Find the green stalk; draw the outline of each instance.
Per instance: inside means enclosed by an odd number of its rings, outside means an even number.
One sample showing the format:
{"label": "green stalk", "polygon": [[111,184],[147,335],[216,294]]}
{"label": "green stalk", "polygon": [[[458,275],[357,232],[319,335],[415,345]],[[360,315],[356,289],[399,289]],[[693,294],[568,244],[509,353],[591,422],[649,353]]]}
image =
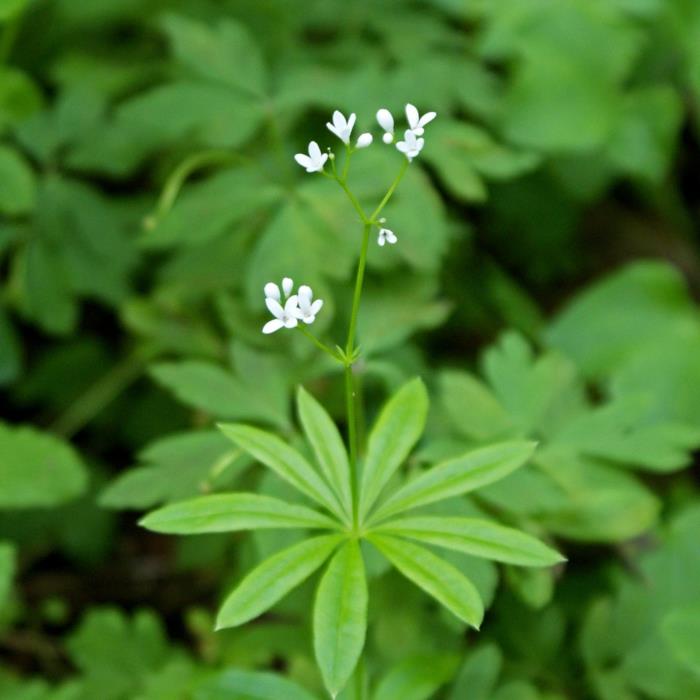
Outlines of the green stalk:
{"label": "green stalk", "polygon": [[386,206],[393,195],[398,185],[401,181],[409,165],[409,162],[406,158],[397,176],[381,201],[370,217],[370,222],[375,222],[376,219]]}
{"label": "green stalk", "polygon": [[184,184],[192,173],[203,167],[214,165],[225,164],[231,162],[246,162],[246,158],[236,153],[221,149],[212,149],[190,155],[183,160],[173,171],[169,176],[164,186],[153,214],[146,219],[149,228],[154,228],[160,221],[172,208]]}
{"label": "green stalk", "polygon": [[298,330],[316,345],[319,349],[328,354],[336,360],[340,361],[341,359],[336,351],[335,351],[321,341],[303,326],[300,324],[296,326]]}

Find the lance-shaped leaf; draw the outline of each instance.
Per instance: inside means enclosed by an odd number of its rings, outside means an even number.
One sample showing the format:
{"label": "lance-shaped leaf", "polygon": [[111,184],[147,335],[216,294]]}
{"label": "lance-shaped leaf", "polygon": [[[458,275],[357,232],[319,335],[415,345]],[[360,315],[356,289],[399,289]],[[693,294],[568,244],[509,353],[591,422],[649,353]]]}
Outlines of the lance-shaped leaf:
{"label": "lance-shaped leaf", "polygon": [[441,500],[461,495],[503,478],[522,465],[531,457],[537,443],[525,441],[509,441],[470,451],[461,456],[436,465],[412,480],[397,491],[380,506],[371,518],[371,522],[377,522],[397,513]]}
{"label": "lance-shaped leaf", "polygon": [[415,378],[407,383],[386,403],[370,434],[362,478],[360,501],[360,518],[367,514],[386,484],[406,458],[421,435],[424,428],[428,407],[428,396],[421,378]]}
{"label": "lance-shaped leaf", "polygon": [[390,536],[371,534],[368,539],[399,571],[464,622],[478,629],[483,618],[483,604],[475,587],[459,570],[427,549]]}
{"label": "lance-shaped leaf", "polygon": [[289,503],[277,498],[250,493],[233,493],[204,496],[171,504],[149,514],[140,521],[141,526],[161,533],[184,534],[194,534],[245,530],[267,528],[338,528],[338,522],[307,507]]}
{"label": "lance-shaped leaf", "polygon": [[479,518],[449,517],[436,517],[426,516],[392,520],[379,525],[376,529],[379,533],[407,537],[430,544],[505,563],[526,566],[550,566],[565,560],[561,555],[534,537],[512,528],[506,527]]}
{"label": "lance-shaped leaf", "polygon": [[302,455],[275,435],[251,426],[240,424],[220,424],[221,431],[242,449],[253,456],[263,464],[271,469],[281,478],[287,481],[298,490],[340,517],[346,519],[335,496],[320,476]]}
{"label": "lance-shaped leaf", "polygon": [[268,672],[249,671],[237,669],[228,669],[208,678],[202,683],[198,683],[195,696],[196,700],[318,700],[317,696],[313,695],[297,684],[284,677]]}
{"label": "lance-shaped leaf", "polygon": [[350,541],[337,552],[320,581],[315,604],[313,621],[315,654],[327,688],[334,698],[346,685],[358,661],[364,645],[366,630],[368,593],[364,565],[359,544],[355,541]]}
{"label": "lance-shaped leaf", "polygon": [[306,436],[313,449],[319,464],[329,483],[339,500],[346,514],[351,518],[352,512],[352,495],[350,479],[350,471],[347,452],[340,434],[334,422],[318,401],[302,387],[299,387],[297,397],[298,413]]}
{"label": "lance-shaped leaf", "polygon": [[285,549],[265,560],[248,574],[226,599],[217,617],[216,629],[219,629],[241,625],[262,614],[288,593],[300,584],[319,568],[343,539],[341,535],[326,535],[309,539]]}

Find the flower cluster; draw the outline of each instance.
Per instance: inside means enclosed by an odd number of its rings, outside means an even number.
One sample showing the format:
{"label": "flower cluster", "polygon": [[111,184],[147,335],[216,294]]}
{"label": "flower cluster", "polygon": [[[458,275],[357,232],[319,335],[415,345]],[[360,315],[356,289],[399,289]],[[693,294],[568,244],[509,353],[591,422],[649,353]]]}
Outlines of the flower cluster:
{"label": "flower cluster", "polygon": [[[405,130],[403,140],[396,142],[396,148],[406,156],[409,161],[418,155],[424,146],[424,127],[437,116],[436,112],[431,111],[421,115],[413,104],[407,104],[405,108],[406,119],[409,128]],[[332,116],[332,121],[326,123],[327,129],[337,137],[350,149],[351,137],[356,120],[356,114],[352,113],[347,119],[340,111],[335,110]],[[317,141],[310,141],[307,154],[300,153],[295,155],[296,161],[309,172],[318,172],[323,170],[325,164],[329,157],[329,153],[322,153]],[[376,115],[377,122],[384,132],[381,140],[386,144],[394,143],[395,133],[395,126],[394,117],[388,109],[380,108]],[[373,143],[373,135],[368,132],[363,132],[358,137],[353,148],[358,149],[366,148]]]}
{"label": "flower cluster", "polygon": [[[433,110],[421,115],[416,107],[410,103],[405,106],[405,112],[408,128],[404,132],[403,139],[395,143],[396,149],[404,155],[409,163],[421,152],[425,141],[423,137],[426,127],[437,115]],[[356,114],[352,113],[347,119],[341,111],[335,110],[330,121],[326,125],[329,131],[342,141],[347,150],[348,159],[354,150],[366,148],[373,143],[373,135],[368,132],[361,133],[357,138],[353,147],[351,143],[352,132],[356,122]],[[330,150],[324,154],[316,141],[311,141],[308,146],[308,154],[301,153],[295,154],[295,160],[310,173],[319,172],[329,176],[324,170],[325,163],[330,159],[333,166],[333,177],[344,184],[345,172],[341,180],[338,176],[333,162],[335,155]],[[388,109],[380,108],[376,114],[377,122],[383,131],[382,140],[384,144],[393,144],[395,137],[395,119]],[[377,240],[379,246],[396,243],[398,239],[394,232],[380,225]],[[385,220],[381,219],[378,223],[383,224]]]}
{"label": "flower cluster", "polygon": [[266,323],[262,330],[263,334],[270,334],[282,328],[296,328],[300,320],[309,325],[315,321],[316,316],[323,306],[323,300],[319,299],[313,300],[313,291],[308,285],[300,285],[297,293],[293,295],[294,284],[291,278],[285,277],[282,282],[282,290],[273,282],[268,283],[264,286],[265,300],[268,309],[274,318]]}

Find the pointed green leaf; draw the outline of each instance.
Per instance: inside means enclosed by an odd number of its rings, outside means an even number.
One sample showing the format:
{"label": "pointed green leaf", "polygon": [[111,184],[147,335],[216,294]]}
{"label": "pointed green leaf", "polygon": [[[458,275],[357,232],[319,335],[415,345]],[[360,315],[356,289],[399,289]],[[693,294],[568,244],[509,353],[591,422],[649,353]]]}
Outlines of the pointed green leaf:
{"label": "pointed green leaf", "polygon": [[421,435],[424,427],[428,408],[428,396],[421,378],[416,378],[403,385],[385,405],[370,434],[367,453],[363,469],[360,502],[360,518],[367,514],[386,484],[406,458]]}
{"label": "pointed green leaf", "polygon": [[198,685],[194,696],[194,700],[317,700],[317,696],[313,695],[297,684],[284,677],[268,672],[249,671],[237,669],[229,669],[215,675]]}
{"label": "pointed green leaf", "polygon": [[462,573],[453,566],[424,548],[390,536],[371,534],[368,539],[401,573],[430,595],[464,622],[478,629],[483,618],[483,604],[475,587]]}
{"label": "pointed green leaf", "polygon": [[350,471],[347,452],[339,432],[334,422],[318,401],[300,385],[297,395],[297,401],[299,416],[306,436],[313,449],[320,466],[348,516],[352,515],[352,496],[350,478]]}
{"label": "pointed green leaf", "polygon": [[[458,664],[458,656],[443,652],[439,654],[421,654],[404,658],[391,668],[380,680],[373,695],[373,700],[427,700],[434,697],[440,687],[445,684],[453,677]],[[470,696],[465,696],[464,700],[472,700]]]}
{"label": "pointed green leaf", "polygon": [[281,478],[288,482],[298,490],[340,517],[344,517],[338,501],[324,481],[302,455],[273,434],[245,424],[220,424],[219,426],[223,433],[242,449],[250,454],[263,464],[271,469]]}
{"label": "pointed green leaf", "polygon": [[376,522],[397,513],[441,500],[461,495],[503,478],[522,465],[531,457],[537,443],[525,441],[508,441],[469,451],[459,457],[440,463],[418,476],[394,493],[372,516],[371,521]]}
{"label": "pointed green leaf", "polygon": [[342,540],[341,535],[326,535],[309,539],[285,549],[265,560],[248,574],[226,599],[217,617],[217,629],[238,626],[262,614],[293,589],[299,585],[320,567]]}
{"label": "pointed green leaf", "polygon": [[386,522],[375,528],[378,532],[406,537],[434,545],[501,562],[523,566],[550,566],[565,560],[557,552],[535,538],[518,530],[477,518],[449,517],[427,517],[402,518]]}
{"label": "pointed green leaf", "polygon": [[192,534],[233,531],[267,528],[338,528],[338,523],[330,518],[311,509],[275,498],[251,493],[235,493],[210,495],[170,504],[149,514],[139,522],[142,526],[157,532],[179,534]]}
{"label": "pointed green leaf", "polygon": [[364,565],[359,545],[356,541],[350,541],[336,553],[320,582],[314,608],[314,646],[316,657],[327,688],[333,697],[343,689],[352,674],[362,652],[366,635],[368,593]]}

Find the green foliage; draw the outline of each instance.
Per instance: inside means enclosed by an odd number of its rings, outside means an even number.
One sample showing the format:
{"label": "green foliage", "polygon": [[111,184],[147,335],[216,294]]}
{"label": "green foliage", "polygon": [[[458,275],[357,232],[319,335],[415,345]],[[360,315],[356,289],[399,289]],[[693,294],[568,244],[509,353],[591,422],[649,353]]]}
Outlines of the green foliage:
{"label": "green foliage", "polygon": [[81,494],[86,487],[87,475],[85,466],[74,450],[59,439],[29,427],[15,427],[0,423],[0,479],[3,487],[0,493],[0,508],[20,508],[53,506],[70,500]]}
{"label": "green foliage", "polygon": [[[218,615],[217,628],[238,626],[259,616],[299,585],[334,554],[319,583],[314,609],[314,641],[316,656],[327,688],[334,697],[344,688],[354,670],[364,644],[367,622],[367,586],[363,556],[359,542],[366,538],[396,568],[465,623],[478,628],[483,618],[483,604],[473,583],[453,565],[405,539],[418,540],[474,555],[520,565],[550,566],[562,560],[557,553],[530,536],[484,521],[426,517],[385,522],[387,516],[458,496],[510,473],[532,456],[533,443],[515,442],[482,449],[432,468],[403,487],[399,486],[376,508],[376,502],[421,436],[429,404],[423,383],[416,378],[404,384],[385,404],[370,434],[363,475],[357,496],[353,495],[347,454],[328,414],[305,390],[299,390],[299,412],[317,459],[315,466],[276,436],[256,428],[239,424],[221,424],[222,432],[279,477],[326,510],[327,514],[267,496],[242,493],[211,495],[165,506],[142,519],[142,526],[160,532],[191,534],[270,528],[338,530],[342,533],[311,537],[275,553],[252,570],[227,597]],[[349,512],[336,498],[350,492]],[[324,450],[317,447],[325,440],[324,431],[330,438]]]}
{"label": "green foliage", "polygon": [[[697,168],[700,140],[700,4],[691,0],[418,0],[411,2],[196,0],[0,0],[0,699],[5,700],[319,700],[333,693],[341,700],[689,700],[700,696],[700,640],[697,452],[700,446],[700,343]],[[371,230],[356,337],[345,343],[363,234],[358,211],[329,178],[304,173],[292,159],[312,139],[333,146],[342,169],[345,149],[323,126],[334,109],[357,114],[356,135],[374,129],[374,145],[355,154],[346,184],[370,213],[396,174],[401,158],[374,127],[377,108],[390,108],[397,121],[408,101],[438,117],[426,127],[424,147],[381,214],[399,241],[380,249]],[[352,357],[351,373],[295,331],[263,336],[263,284],[289,276],[312,287],[325,306],[310,331]],[[350,449],[345,380],[357,406],[356,456]]]}

